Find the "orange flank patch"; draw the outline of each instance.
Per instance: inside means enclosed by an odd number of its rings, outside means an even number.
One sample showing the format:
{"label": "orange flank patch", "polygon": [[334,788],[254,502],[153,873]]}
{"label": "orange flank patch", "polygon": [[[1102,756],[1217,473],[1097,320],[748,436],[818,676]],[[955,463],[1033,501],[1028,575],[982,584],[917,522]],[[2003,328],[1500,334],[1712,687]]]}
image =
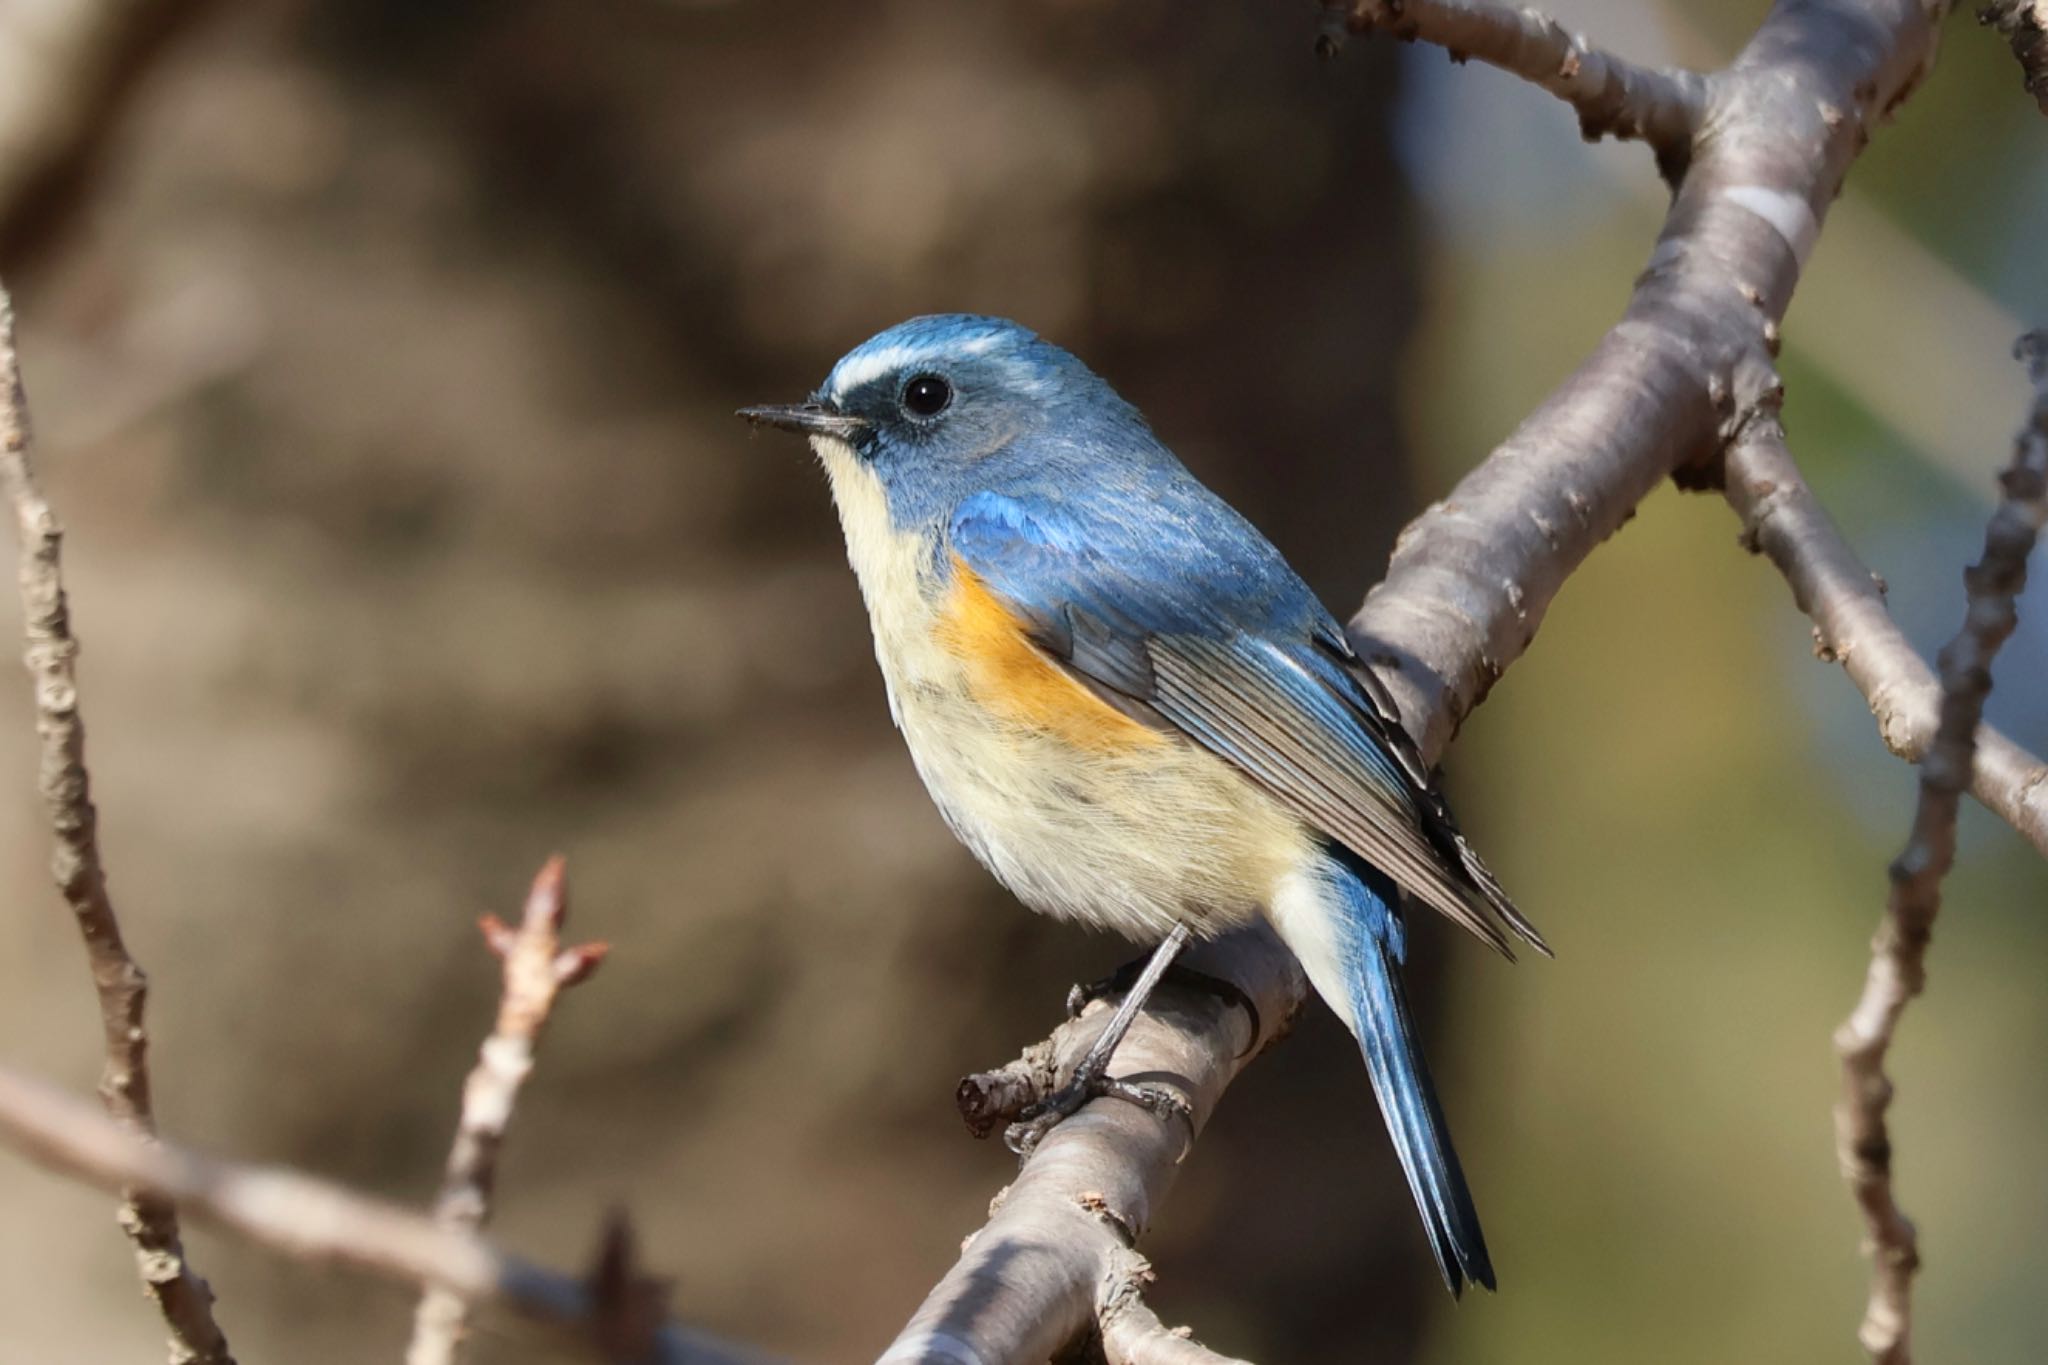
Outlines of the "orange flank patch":
{"label": "orange flank patch", "polygon": [[1119,753],[1163,743],[1163,735],[1114,708],[1070,675],[1027,638],[1021,622],[996,599],[979,577],[955,554],[952,585],[941,609],[937,642],[963,664],[974,699],[1002,718],[1021,727],[1046,733],[1096,753]]}

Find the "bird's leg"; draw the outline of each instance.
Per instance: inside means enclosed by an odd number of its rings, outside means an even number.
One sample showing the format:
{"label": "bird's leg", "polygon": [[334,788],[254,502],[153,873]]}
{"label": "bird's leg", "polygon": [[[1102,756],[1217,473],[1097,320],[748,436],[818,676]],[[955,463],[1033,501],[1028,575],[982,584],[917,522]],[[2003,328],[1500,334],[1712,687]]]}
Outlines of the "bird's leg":
{"label": "bird's leg", "polygon": [[1005,1133],[1006,1146],[1027,1158],[1046,1134],[1092,1099],[1106,1095],[1140,1105],[1165,1118],[1186,1110],[1182,1100],[1161,1088],[1136,1085],[1108,1077],[1106,1072],[1114,1053],[1152,993],[1191,936],[1185,924],[1177,924],[1147,961],[1110,1021],[1079,1062],[1069,1082],[1027,1107]]}
{"label": "bird's leg", "polygon": [[[1250,1024],[1248,1050],[1255,1048],[1262,1035],[1262,1019],[1254,1000],[1232,980],[1201,971],[1176,960],[1167,969],[1160,979],[1162,983],[1178,985],[1215,996],[1226,1004],[1243,1010]],[[1127,992],[1152,960],[1149,956],[1126,962],[1108,975],[1093,982],[1071,986],[1066,999],[1068,1018],[1077,1018],[1096,1000]]]}

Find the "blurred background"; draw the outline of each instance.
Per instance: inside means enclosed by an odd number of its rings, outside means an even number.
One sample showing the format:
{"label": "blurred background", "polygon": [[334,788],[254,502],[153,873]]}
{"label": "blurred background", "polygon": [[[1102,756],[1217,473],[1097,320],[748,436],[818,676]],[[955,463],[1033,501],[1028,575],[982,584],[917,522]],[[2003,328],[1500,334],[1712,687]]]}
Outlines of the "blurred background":
{"label": "blurred background", "polygon": [[[1661,195],[1641,148],[1582,145],[1564,107],[1493,72],[1371,40],[1316,61],[1313,6],[705,0],[295,0],[118,6],[111,44],[71,4],[0,0],[0,271],[15,291],[45,483],[63,515],[105,852],[132,946],[150,971],[160,1118],[172,1136],[426,1202],[496,987],[472,921],[510,912],[549,851],[569,855],[577,933],[616,945],[597,982],[566,999],[506,1154],[498,1233],[528,1255],[578,1264],[608,1204],[627,1205],[688,1320],[813,1362],[871,1358],[951,1260],[1013,1162],[960,1130],[951,1086],[1046,1031],[1069,981],[1098,977],[1130,949],[1025,915],[944,833],[893,733],[822,480],[794,442],[749,438],[730,410],[803,395],[850,344],[913,312],[1008,313],[1077,350],[1145,409],[1190,465],[1264,527],[1342,615],[1380,574],[1394,530],[1500,440],[1615,317],[1648,250]],[[1434,1056],[1504,1285],[1455,1308],[1441,1294],[1349,1041],[1319,1013],[1235,1087],[1150,1240],[1162,1314],[1259,1361],[1859,1360],[1860,1224],[1833,1163],[1831,1030],[1856,994],[1913,786],[1721,501],[1664,491],[1567,587],[1536,645],[1467,725],[1449,767],[1468,829],[1561,953],[1513,969],[1426,926],[1416,955]],[[2006,348],[2048,312],[2048,137],[2002,44],[1958,18],[1934,77],[1857,167],[1787,324],[1788,419],[1797,453],[1925,649],[1947,637],[2025,392]],[[1928,1359],[2035,1360],[2047,1331],[2048,873],[2019,839],[1972,808],[1923,999],[1896,1050],[1898,1177],[1926,1253],[1917,1336]],[[161,1358],[109,1201],[8,1159],[0,1178],[0,1359],[57,1363]],[[50,887],[26,680],[0,735],[0,1029],[6,1061],[89,1088],[98,1027],[73,928]],[[390,1361],[408,1333],[408,1296],[273,1260],[195,1228],[189,1239],[243,1360]],[[1766,6],[1577,0],[1554,9],[1637,58],[1719,64]],[[2002,660],[1992,717],[2036,751],[2048,746],[2048,637],[2039,600]],[[476,1359],[519,1359],[527,1348],[487,1335]]]}

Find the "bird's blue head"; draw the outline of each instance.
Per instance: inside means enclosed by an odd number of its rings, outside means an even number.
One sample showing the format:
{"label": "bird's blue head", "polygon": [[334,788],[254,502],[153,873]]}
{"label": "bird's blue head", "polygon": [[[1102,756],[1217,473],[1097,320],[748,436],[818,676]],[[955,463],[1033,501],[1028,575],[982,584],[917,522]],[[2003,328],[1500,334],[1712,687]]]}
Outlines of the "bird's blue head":
{"label": "bird's blue head", "polygon": [[819,389],[803,404],[742,409],[740,415],[756,422],[808,434],[825,465],[844,514],[850,498],[881,494],[895,529],[927,526],[971,494],[1017,482],[1088,479],[1100,473],[1101,462],[1155,445],[1137,412],[1074,356],[1012,321],[975,315],[949,314],[914,318],[882,332],[841,357]]}

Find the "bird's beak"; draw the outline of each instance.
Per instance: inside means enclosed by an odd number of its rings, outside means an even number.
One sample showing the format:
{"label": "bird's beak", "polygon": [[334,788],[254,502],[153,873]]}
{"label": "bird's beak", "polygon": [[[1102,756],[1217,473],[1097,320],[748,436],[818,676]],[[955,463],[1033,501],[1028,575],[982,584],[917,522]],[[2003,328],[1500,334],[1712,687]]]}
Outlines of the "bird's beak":
{"label": "bird's beak", "polygon": [[867,424],[863,419],[842,413],[822,402],[808,401],[802,404],[753,406],[738,409],[736,415],[750,422],[808,435],[824,435],[849,440],[866,430]]}

